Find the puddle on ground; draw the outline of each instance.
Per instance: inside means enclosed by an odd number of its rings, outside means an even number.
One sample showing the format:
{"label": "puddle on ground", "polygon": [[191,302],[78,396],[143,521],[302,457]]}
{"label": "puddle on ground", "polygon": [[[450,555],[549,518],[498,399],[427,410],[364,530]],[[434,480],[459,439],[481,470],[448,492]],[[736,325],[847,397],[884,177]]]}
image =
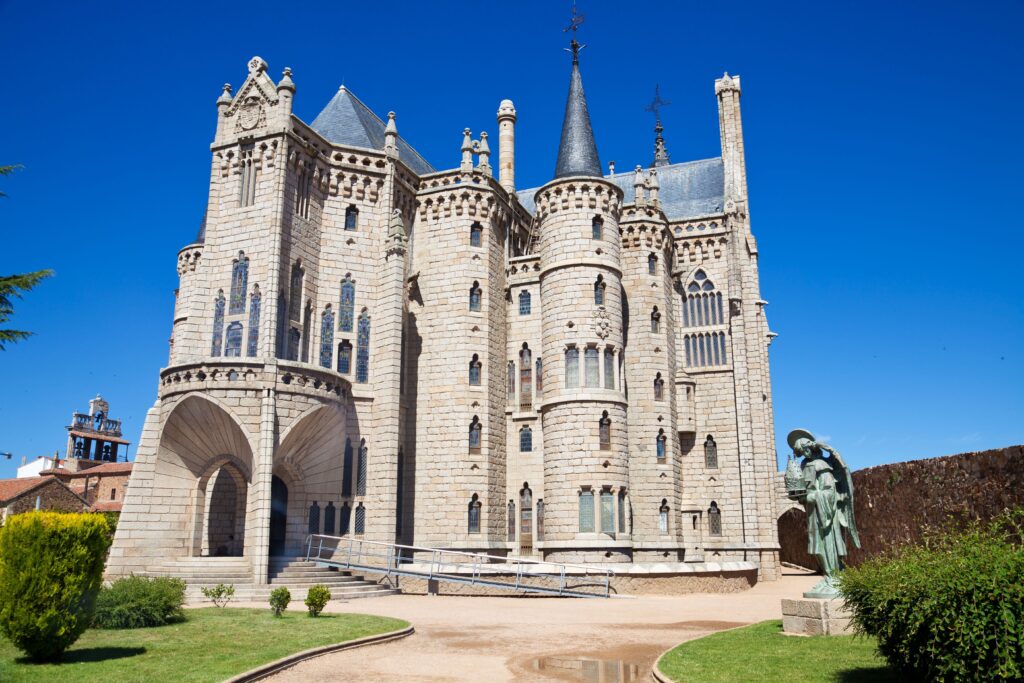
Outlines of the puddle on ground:
{"label": "puddle on ground", "polygon": [[549,676],[572,681],[583,681],[589,683],[633,683],[641,680],[641,663],[620,660],[605,660],[583,657],[562,657],[553,656],[534,659],[530,663],[530,667],[533,671],[542,672]]}

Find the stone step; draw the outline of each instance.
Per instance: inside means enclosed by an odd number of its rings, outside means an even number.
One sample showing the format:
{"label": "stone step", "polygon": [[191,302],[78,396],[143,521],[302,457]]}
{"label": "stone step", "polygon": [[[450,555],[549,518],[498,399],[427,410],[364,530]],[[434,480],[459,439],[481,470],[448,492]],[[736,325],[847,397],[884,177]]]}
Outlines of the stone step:
{"label": "stone step", "polygon": [[359,585],[367,582],[360,578],[352,577],[305,577],[301,578],[287,577],[274,577],[270,579],[270,583],[277,585],[300,585],[304,586],[322,584],[330,586],[339,585]]}
{"label": "stone step", "polygon": [[[373,597],[380,597],[399,594],[400,590],[391,588],[385,585],[370,584],[351,588],[340,589],[330,586],[331,600],[349,600]],[[254,586],[250,584],[246,586],[236,586],[236,592],[232,599],[233,602],[266,602],[269,598],[270,592],[280,586],[276,585]],[[291,593],[293,606],[301,606],[307,595],[308,586],[285,585]],[[189,587],[186,591],[186,597],[188,601],[194,604],[208,603],[197,587]]]}

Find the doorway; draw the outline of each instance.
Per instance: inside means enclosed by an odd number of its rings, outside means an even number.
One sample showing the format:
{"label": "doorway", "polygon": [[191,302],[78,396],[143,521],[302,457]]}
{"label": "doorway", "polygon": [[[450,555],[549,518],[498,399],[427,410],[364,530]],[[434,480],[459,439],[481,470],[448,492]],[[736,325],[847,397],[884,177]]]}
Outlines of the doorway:
{"label": "doorway", "polygon": [[286,546],[287,515],[288,501],[288,489],[284,482],[278,476],[273,476],[271,490],[270,538],[269,549],[270,556],[281,556],[285,554]]}

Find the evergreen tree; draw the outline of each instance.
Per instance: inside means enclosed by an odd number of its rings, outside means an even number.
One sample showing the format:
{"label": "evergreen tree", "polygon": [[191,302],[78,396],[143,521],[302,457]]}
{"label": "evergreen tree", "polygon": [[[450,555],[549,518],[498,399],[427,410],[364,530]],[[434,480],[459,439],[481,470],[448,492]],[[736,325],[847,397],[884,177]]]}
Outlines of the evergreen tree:
{"label": "evergreen tree", "polygon": [[[0,324],[8,321],[14,310],[13,303],[13,298],[21,298],[23,293],[32,289],[43,279],[52,275],[53,271],[48,269],[18,275],[0,276]],[[31,332],[7,329],[0,329],[0,351],[5,350],[6,344],[22,340],[33,334]],[[7,176],[12,174],[20,165],[9,165],[0,167],[0,176]],[[0,197],[5,197],[6,193],[0,192]]]}

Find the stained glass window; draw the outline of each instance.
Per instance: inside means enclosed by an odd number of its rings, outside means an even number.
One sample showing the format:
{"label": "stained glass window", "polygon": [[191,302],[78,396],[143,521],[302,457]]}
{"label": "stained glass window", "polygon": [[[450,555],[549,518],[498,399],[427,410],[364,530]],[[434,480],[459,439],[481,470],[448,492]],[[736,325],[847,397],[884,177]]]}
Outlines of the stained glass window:
{"label": "stained glass window", "polygon": [[614,496],[610,490],[602,490],[600,495],[601,513],[601,532],[611,534],[615,532],[614,503]]}
{"label": "stained glass window", "polygon": [[356,495],[362,496],[366,494],[368,459],[368,448],[365,439],[361,439],[360,444],[356,482]]}
{"label": "stained glass window", "polygon": [[515,374],[515,365],[514,361],[509,361],[507,368],[507,397],[509,401],[514,400],[515,396],[516,375]]}
{"label": "stained glass window", "polygon": [[252,357],[256,356],[258,352],[259,326],[260,319],[261,297],[258,286],[254,286],[250,299],[249,326],[247,344],[247,356]]}
{"label": "stained glass window", "polygon": [[225,357],[239,357],[241,353],[243,334],[243,326],[241,322],[236,321],[231,323],[227,326],[225,348],[224,353]]}
{"label": "stained glass window", "polygon": [[229,305],[229,314],[239,314],[244,312],[247,284],[249,259],[240,251],[238,257],[233,263],[231,291]]}
{"label": "stained glass window", "polygon": [[536,361],[535,384],[536,392],[538,396],[541,394],[543,387],[542,361],[539,356]]}
{"label": "stained glass window", "polygon": [[481,374],[482,364],[479,360],[478,354],[474,354],[469,365],[469,384],[472,386],[479,386],[481,383]]}
{"label": "stained glass window", "polygon": [[353,331],[354,317],[355,293],[355,284],[351,279],[345,278],[341,284],[341,289],[339,311],[339,330],[345,332],[349,332]]}
{"label": "stained glass window", "polygon": [[352,231],[357,229],[358,225],[358,209],[354,206],[349,205],[346,209],[345,216],[345,222],[344,226],[346,230]]}
{"label": "stained glass window", "polygon": [[292,266],[290,285],[289,315],[291,320],[300,321],[301,307],[303,284],[303,277],[304,273],[299,262],[297,262]]}
{"label": "stained glass window", "polygon": [[225,309],[225,297],[221,289],[215,302],[211,355],[215,357],[220,356],[222,347]]}
{"label": "stained glass window", "polygon": [[612,348],[609,347],[604,350],[604,362],[605,384],[605,389],[615,389],[615,378],[616,372],[614,356],[614,352]]}
{"label": "stained glass window", "polygon": [[482,426],[477,416],[474,416],[469,427],[469,449],[471,453],[476,453],[480,452],[481,446],[481,442]]}
{"label": "stained glass window", "polygon": [[663,429],[659,429],[659,433],[656,442],[656,456],[659,461],[665,460],[666,455],[666,445],[667,439]]}
{"label": "stained glass window", "polygon": [[525,343],[520,353],[520,410],[530,410],[532,407],[532,375],[533,367],[531,351]]}
{"label": "stained glass window", "polygon": [[705,460],[706,467],[711,468],[718,468],[718,464],[717,445],[713,437],[709,434],[704,444]]}
{"label": "stained glass window", "polygon": [[585,350],[585,387],[600,387],[599,375],[598,349],[594,347],[587,347]]}
{"label": "stained glass window", "polygon": [[520,431],[520,452],[532,452],[532,429],[529,427],[523,427]]}
{"label": "stained glass window", "polygon": [[531,313],[532,303],[531,301],[532,297],[529,291],[525,290],[520,292],[519,299],[519,315],[528,315]]}
{"label": "stained glass window", "polygon": [[477,494],[473,494],[468,507],[468,533],[480,533],[480,521],[481,503]]}
{"label": "stained glass window", "polygon": [[324,311],[322,315],[320,355],[320,363],[322,367],[328,368],[332,367],[333,352],[334,314],[329,305]]}
{"label": "stained glass window", "polygon": [[355,509],[355,516],[354,533],[357,535],[363,535],[365,532],[366,510],[361,502]]}
{"label": "stained glass window", "polygon": [[286,298],[282,291],[278,296],[277,317],[276,344],[276,356],[279,358],[287,358],[287,342],[286,337],[287,323]]}
{"label": "stained glass window", "polygon": [[536,519],[536,539],[540,541],[544,540],[544,502],[542,498],[537,501],[535,513]]}
{"label": "stained glass window", "polygon": [[356,381],[360,383],[364,383],[368,382],[369,369],[369,349],[370,327],[370,316],[365,309],[359,316],[357,338],[356,375]]}
{"label": "stained glass window", "polygon": [[592,491],[582,491],[579,495],[579,531],[582,533],[590,533],[594,532],[594,496]]}
{"label": "stained glass window", "polygon": [[565,384],[566,388],[577,388],[579,385],[579,350],[573,347],[566,350],[565,355],[565,363],[566,367]]}

